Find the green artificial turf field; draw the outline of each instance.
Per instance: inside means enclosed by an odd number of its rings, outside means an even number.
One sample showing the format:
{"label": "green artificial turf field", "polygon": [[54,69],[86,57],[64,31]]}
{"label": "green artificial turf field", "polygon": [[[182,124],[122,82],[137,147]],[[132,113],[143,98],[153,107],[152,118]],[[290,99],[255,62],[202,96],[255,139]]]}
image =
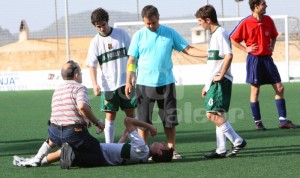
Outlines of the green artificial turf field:
{"label": "green artificial turf field", "polygon": [[[30,168],[16,167],[12,165],[12,155],[18,155],[28,157],[33,156],[47,136],[47,121],[50,115],[51,96],[53,91],[31,91],[9,92],[0,92],[0,116],[1,120],[0,139],[0,177],[10,178],[17,177],[119,177],[223,177],[299,177],[300,171],[299,167],[300,159],[300,129],[283,130],[278,128],[278,116],[274,101],[274,91],[270,85],[263,86],[260,95],[260,102],[262,118],[267,131],[256,131],[252,118],[249,106],[249,97],[250,87],[246,85],[236,84],[233,87],[231,105],[227,116],[234,129],[248,142],[247,147],[240,152],[236,157],[216,160],[204,160],[203,154],[215,149],[215,126],[206,119],[203,99],[201,95],[202,86],[177,86],[178,108],[178,116],[180,123],[177,129],[177,144],[176,149],[185,158],[168,163],[151,163],[135,165],[91,168],[73,168],[69,170],[61,170],[58,163],[46,167]],[[285,97],[287,102],[288,118],[294,122],[300,124],[300,108],[299,104],[300,94],[300,83],[285,83]],[[160,120],[157,116],[157,110],[155,108],[153,121],[158,129],[158,134],[154,139],[150,139],[150,144],[153,140],[164,141],[165,137]],[[99,98],[92,95],[92,90],[89,90],[93,110],[96,115],[103,119],[105,114],[99,111]],[[119,111],[116,123],[116,141],[124,130],[123,119],[124,113]],[[91,127],[89,131],[103,143],[104,137],[100,135],[95,134],[95,127]],[[228,150],[230,145],[228,142]]]}

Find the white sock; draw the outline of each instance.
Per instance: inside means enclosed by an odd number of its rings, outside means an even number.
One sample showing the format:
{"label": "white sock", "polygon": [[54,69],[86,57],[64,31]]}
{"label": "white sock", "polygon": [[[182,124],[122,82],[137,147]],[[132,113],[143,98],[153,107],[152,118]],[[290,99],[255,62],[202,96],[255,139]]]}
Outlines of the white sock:
{"label": "white sock", "polygon": [[241,144],[243,140],[233,129],[231,126],[231,125],[227,120],[224,124],[219,127],[224,134],[231,142],[234,146]]}
{"label": "white sock", "polygon": [[216,141],[217,147],[216,151],[218,154],[225,153],[226,151],[226,137],[225,135],[220,128],[216,126]]}
{"label": "white sock", "polygon": [[38,151],[38,153],[33,157],[36,159],[41,160],[52,150],[52,146],[51,148],[50,145],[45,141],[42,145]]}
{"label": "white sock", "polygon": [[105,119],[105,127],[104,131],[105,137],[105,142],[108,143],[114,143],[114,121],[111,121],[107,119]]}
{"label": "white sock", "polygon": [[283,117],[279,117],[279,120],[282,121],[287,120],[287,118]]}
{"label": "white sock", "polygon": [[42,160],[41,162],[41,166],[44,166],[49,164],[46,157],[48,156],[45,156]]}

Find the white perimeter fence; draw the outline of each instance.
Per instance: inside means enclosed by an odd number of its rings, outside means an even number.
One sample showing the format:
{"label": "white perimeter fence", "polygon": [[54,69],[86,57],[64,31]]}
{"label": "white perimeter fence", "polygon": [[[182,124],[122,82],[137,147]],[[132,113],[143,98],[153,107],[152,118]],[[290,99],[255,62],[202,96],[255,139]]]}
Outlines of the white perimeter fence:
{"label": "white perimeter fence", "polygon": [[[55,70],[51,71],[31,71],[9,72],[0,72],[0,91],[10,91],[33,90],[49,90],[54,89],[63,81],[60,74],[60,70]],[[173,69],[174,74],[177,82],[175,83],[178,85],[202,85],[205,83],[206,75],[206,65],[176,65]],[[233,83],[245,83],[246,71],[245,63],[233,63],[231,67],[232,73],[234,77]],[[276,64],[280,73],[283,82],[290,82],[285,62],[278,62]],[[82,70],[83,76],[83,83],[87,88],[92,88],[92,85],[88,69]],[[292,70],[296,73],[294,75],[300,76],[300,62],[296,62],[290,66],[296,69]],[[297,81],[296,79],[292,81]]]}

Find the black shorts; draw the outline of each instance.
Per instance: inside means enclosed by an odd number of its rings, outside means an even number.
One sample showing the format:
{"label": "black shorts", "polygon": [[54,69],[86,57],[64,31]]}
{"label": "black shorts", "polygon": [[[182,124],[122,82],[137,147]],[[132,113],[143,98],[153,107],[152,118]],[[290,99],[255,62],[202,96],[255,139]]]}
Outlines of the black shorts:
{"label": "black shorts", "polygon": [[146,122],[150,124],[152,124],[152,118],[153,108],[156,100],[159,109],[158,113],[162,121],[164,127],[168,128],[172,128],[177,125],[178,125],[177,112],[176,95],[175,84],[173,83],[168,85],[156,87],[150,87],[141,85],[137,85],[136,88],[136,94],[138,106],[137,108],[138,114],[138,119]]}

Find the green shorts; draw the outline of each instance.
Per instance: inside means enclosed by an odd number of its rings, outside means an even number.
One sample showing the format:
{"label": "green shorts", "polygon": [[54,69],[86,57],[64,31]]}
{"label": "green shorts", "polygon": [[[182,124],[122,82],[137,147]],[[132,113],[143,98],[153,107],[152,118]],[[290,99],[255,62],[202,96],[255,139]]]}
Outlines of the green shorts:
{"label": "green shorts", "polygon": [[119,109],[120,107],[123,111],[124,110],[135,108],[137,107],[136,98],[134,94],[136,92],[131,92],[132,94],[131,99],[128,99],[125,94],[125,86],[123,86],[114,91],[111,91],[101,92],[100,101],[100,110],[105,112],[106,111],[117,112]]}
{"label": "green shorts", "polygon": [[228,112],[230,104],[231,97],[232,83],[231,81],[226,78],[225,77],[222,81],[213,83],[206,94],[205,100],[206,110],[208,112]]}

